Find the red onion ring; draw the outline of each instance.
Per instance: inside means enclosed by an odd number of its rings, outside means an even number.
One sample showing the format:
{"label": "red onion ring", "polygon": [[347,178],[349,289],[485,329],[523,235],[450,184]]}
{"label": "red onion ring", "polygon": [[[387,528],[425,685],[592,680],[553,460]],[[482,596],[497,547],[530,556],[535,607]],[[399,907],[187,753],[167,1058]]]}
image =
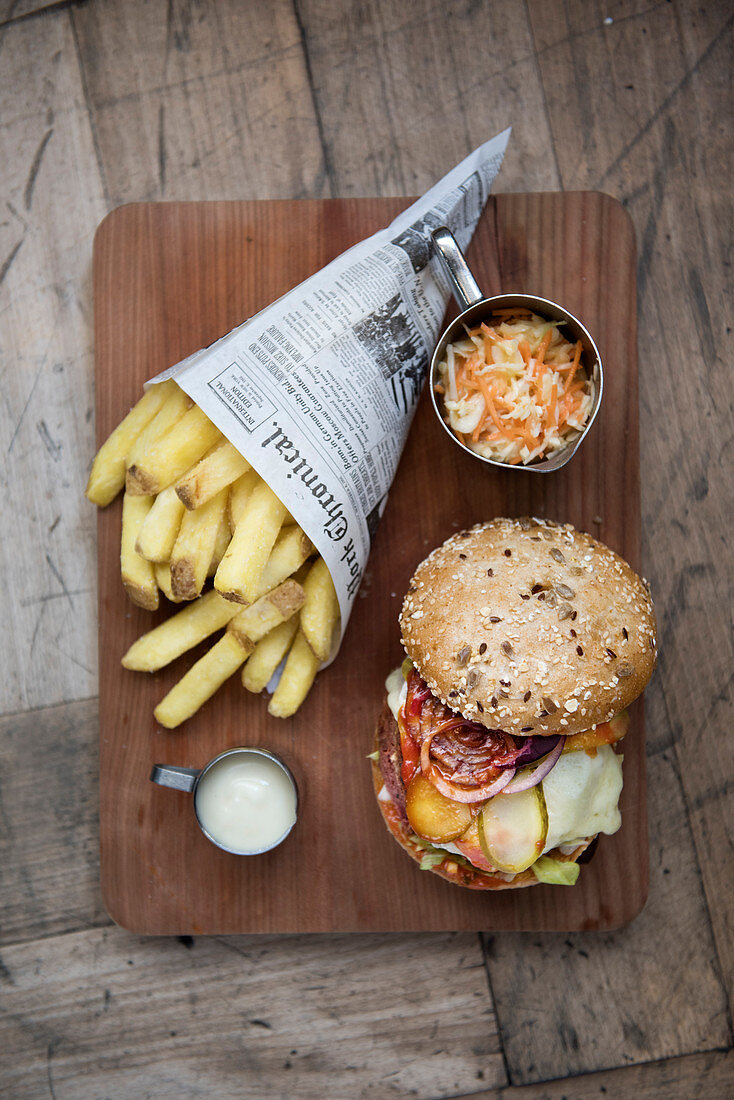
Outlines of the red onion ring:
{"label": "red onion ring", "polygon": [[529,789],[538,784],[548,775],[560,758],[566,738],[562,736],[552,751],[535,765],[521,769],[515,777],[504,789],[507,794],[519,793]]}
{"label": "red onion ring", "polygon": [[444,778],[437,767],[432,764],[430,758],[430,746],[434,737],[444,731],[449,722],[433,730],[425,739],[421,747],[421,771],[440,792],[450,799],[464,803],[472,803],[484,801],[505,788],[512,779],[515,773],[515,768],[507,768],[495,779],[491,783],[472,788],[459,786]]}
{"label": "red onion ring", "polygon": [[438,791],[451,800],[463,803],[473,803],[487,800],[507,787],[515,773],[515,768],[505,769],[496,780],[489,784],[478,788],[460,788],[443,778],[437,768],[431,766],[428,777]]}
{"label": "red onion ring", "polygon": [[428,775],[431,767],[430,760],[430,747],[433,740],[436,736],[447,732],[464,724],[464,720],[460,718],[450,718],[433,729],[424,739],[421,746],[421,768],[424,774]]}

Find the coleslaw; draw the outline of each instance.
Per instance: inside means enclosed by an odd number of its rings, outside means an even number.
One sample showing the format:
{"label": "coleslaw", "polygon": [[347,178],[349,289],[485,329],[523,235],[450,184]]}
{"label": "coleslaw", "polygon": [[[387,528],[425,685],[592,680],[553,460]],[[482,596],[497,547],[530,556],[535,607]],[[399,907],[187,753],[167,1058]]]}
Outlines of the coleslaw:
{"label": "coleslaw", "polygon": [[446,356],[438,366],[439,380],[434,388],[443,398],[444,419],[460,442],[481,456],[512,465],[528,464],[558,452],[583,430],[594,404],[593,382],[586,374],[581,361],[582,344],[568,342],[558,328],[563,322],[549,321],[525,309],[501,310],[476,328],[466,329],[466,338],[447,345]]}

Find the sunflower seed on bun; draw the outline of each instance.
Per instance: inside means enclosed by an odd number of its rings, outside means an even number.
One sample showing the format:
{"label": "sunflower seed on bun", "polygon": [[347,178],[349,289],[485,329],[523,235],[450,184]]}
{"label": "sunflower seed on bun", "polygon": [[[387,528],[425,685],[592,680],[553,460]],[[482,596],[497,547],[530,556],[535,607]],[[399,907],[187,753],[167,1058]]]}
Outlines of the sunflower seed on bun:
{"label": "sunflower seed on bun", "polygon": [[400,620],[404,649],[433,693],[453,711],[483,725],[519,736],[577,733],[609,720],[640,694],[654,670],[657,648],[654,611],[647,586],[621,557],[589,535],[548,520],[500,518],[453,535],[418,565],[403,604]]}

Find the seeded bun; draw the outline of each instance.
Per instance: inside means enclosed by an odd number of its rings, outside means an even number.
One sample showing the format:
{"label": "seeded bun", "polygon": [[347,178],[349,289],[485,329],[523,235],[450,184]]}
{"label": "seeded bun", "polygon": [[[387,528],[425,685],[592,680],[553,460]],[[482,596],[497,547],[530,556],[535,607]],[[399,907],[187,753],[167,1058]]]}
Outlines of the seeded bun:
{"label": "seeded bun", "polygon": [[575,734],[607,721],[641,694],[655,667],[657,652],[655,615],[647,586],[621,557],[589,535],[546,519],[496,519],[452,536],[417,567],[403,604],[400,620],[404,648],[432,692],[451,709],[469,719],[515,735]]}

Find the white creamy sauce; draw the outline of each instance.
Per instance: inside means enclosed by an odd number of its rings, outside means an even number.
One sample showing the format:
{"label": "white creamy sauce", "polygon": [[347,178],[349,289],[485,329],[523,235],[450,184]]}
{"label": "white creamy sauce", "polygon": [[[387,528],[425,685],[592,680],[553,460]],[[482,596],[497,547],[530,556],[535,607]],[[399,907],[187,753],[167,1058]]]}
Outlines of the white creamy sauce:
{"label": "white creamy sauce", "polygon": [[398,712],[404,702],[407,695],[407,681],[404,679],[401,668],[395,668],[388,676],[385,682],[385,686],[387,693],[387,704],[397,722]]}
{"label": "white creamy sauce", "polygon": [[218,760],[203,777],[196,790],[196,813],[202,825],[218,843],[229,849],[245,854],[258,852],[274,846],[294,824],[296,819],[296,794],[288,777],[274,761],[262,756],[233,754]]}

